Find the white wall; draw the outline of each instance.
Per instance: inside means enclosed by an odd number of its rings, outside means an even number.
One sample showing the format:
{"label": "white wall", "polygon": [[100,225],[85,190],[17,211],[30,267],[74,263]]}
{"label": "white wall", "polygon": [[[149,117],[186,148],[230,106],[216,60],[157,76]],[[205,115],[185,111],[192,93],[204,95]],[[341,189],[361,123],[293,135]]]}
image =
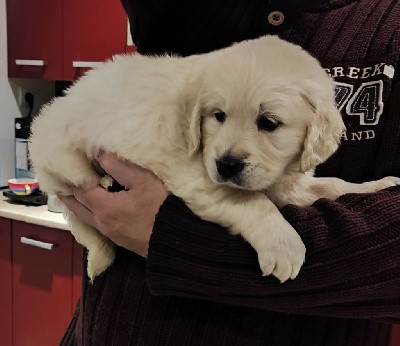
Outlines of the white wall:
{"label": "white wall", "polygon": [[14,174],[14,133],[13,118],[19,115],[19,110],[14,98],[11,87],[7,78],[7,48],[6,25],[6,0],[0,0],[0,186],[5,185],[7,177],[12,177]]}
{"label": "white wall", "polygon": [[0,0],[0,186],[5,186],[8,179],[14,176],[14,169],[15,165],[14,160],[14,117],[26,116],[28,112],[28,108],[24,98],[25,92],[29,91],[34,95],[35,101],[34,114],[38,111],[40,105],[47,101],[54,96],[54,82],[40,80],[18,79],[8,79],[7,74],[7,49],[6,0]]}

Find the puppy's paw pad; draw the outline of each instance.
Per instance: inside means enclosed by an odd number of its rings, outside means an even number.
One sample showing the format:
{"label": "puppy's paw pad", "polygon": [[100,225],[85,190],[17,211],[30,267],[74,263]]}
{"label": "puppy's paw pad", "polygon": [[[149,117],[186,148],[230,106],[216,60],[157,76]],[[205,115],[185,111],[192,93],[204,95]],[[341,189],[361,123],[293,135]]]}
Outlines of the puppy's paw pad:
{"label": "puppy's paw pad", "polygon": [[304,262],[305,258],[306,249],[301,239],[296,233],[288,237],[280,239],[276,239],[267,244],[262,251],[258,251],[260,267],[264,276],[272,275],[279,279],[282,284],[289,279],[295,279],[297,276]]}

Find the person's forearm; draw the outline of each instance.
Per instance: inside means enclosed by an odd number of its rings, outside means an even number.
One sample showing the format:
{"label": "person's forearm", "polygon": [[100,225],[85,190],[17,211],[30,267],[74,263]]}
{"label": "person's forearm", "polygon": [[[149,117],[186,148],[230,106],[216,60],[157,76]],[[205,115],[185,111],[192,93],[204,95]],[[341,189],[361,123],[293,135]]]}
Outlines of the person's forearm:
{"label": "person's forearm", "polygon": [[400,187],[368,195],[346,195],[335,201],[320,200],[311,208],[286,207],[283,211],[284,215],[300,234],[307,247],[306,262],[298,277],[293,281],[281,284],[274,277],[262,277],[258,266],[256,252],[240,238],[229,234],[226,230],[216,225],[201,220],[194,216],[186,206],[174,196],[169,197],[160,210],[151,240],[148,261],[148,284],[152,294],[185,296],[290,313],[312,314],[353,318],[400,319],[400,233]]}

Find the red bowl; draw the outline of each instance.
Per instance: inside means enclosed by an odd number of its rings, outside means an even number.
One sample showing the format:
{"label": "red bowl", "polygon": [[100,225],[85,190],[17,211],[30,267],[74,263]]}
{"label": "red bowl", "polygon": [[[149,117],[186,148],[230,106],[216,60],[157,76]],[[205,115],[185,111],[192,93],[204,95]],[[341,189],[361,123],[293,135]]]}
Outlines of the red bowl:
{"label": "red bowl", "polygon": [[10,189],[14,194],[19,195],[29,195],[39,189],[39,184],[37,179],[25,178],[13,178],[8,180],[8,185]]}

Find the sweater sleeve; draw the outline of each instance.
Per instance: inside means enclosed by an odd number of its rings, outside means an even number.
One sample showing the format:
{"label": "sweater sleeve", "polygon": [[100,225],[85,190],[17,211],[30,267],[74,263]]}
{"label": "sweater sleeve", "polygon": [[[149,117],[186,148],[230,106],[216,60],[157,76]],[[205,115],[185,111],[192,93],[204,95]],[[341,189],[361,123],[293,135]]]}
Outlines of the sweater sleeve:
{"label": "sweater sleeve", "polygon": [[152,294],[188,297],[279,312],[337,317],[378,319],[391,322],[400,321],[400,187],[394,187],[372,194],[348,194],[333,202],[322,198],[306,209],[288,205],[281,212],[299,233],[307,248],[306,261],[298,277],[294,280],[281,284],[273,277],[263,277],[259,268],[255,251],[243,240],[217,225],[201,220],[190,211],[181,200],[173,196],[168,197],[157,216],[150,244],[147,266],[147,283]]}
{"label": "sweater sleeve", "polygon": [[[239,237],[231,235],[226,229],[198,218],[175,196],[168,197],[157,216],[150,244],[147,265],[147,280],[150,291],[156,295],[168,295],[198,298],[229,304],[252,307],[278,312],[349,318],[381,319],[391,322],[400,322],[400,185],[371,194],[348,194],[334,201],[321,199],[306,209],[290,205],[282,209],[283,215],[297,231],[302,238],[307,250],[305,263],[297,279],[280,284],[274,277],[263,277],[259,268],[256,253],[249,244]],[[386,119],[392,119],[385,136],[387,140],[382,150],[390,152],[391,160],[381,160],[378,165],[377,177],[400,173],[400,162],[398,153],[400,141],[400,101],[400,82],[393,89]]]}

